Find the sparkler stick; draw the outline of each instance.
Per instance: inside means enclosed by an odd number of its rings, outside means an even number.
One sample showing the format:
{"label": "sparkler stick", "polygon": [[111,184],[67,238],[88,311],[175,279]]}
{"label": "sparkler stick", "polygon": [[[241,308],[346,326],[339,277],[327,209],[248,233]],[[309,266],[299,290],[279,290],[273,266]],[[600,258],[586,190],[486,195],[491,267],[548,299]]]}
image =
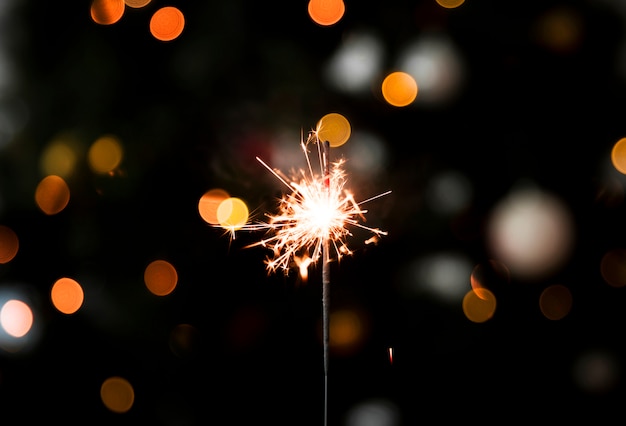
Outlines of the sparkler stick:
{"label": "sparkler stick", "polygon": [[[364,225],[366,211],[360,206],[392,192],[387,191],[357,203],[351,193],[344,188],[347,180],[343,166],[344,160],[331,163],[329,159],[330,142],[319,140],[318,131],[312,131],[306,140],[300,141],[307,163],[307,170],[300,170],[289,177],[278,170],[272,168],[257,156],[257,159],[268,171],[291,191],[279,199],[278,214],[274,215],[267,214],[268,220],[244,225],[236,229],[253,230],[264,230],[271,235],[246,247],[262,246],[270,249],[274,254],[265,261],[269,273],[282,270],[287,274],[294,264],[301,268],[322,259],[322,315],[325,387],[324,396],[324,424],[327,425],[327,403],[329,348],[329,299],[331,250],[334,254],[337,261],[343,256],[352,254],[346,243],[347,236],[352,236],[351,227],[361,228],[375,234],[365,242],[371,242],[387,232]],[[311,164],[308,148],[311,143],[317,145],[319,161],[321,170],[317,173]],[[227,227],[231,232],[235,230]]]}
{"label": "sparkler stick", "polygon": [[[322,290],[323,294],[322,298],[323,316],[323,339],[324,361],[324,424],[327,425],[328,383],[329,347],[329,327],[330,279],[329,250],[329,238],[326,234],[323,239],[322,260]],[[323,149],[324,186],[327,190],[328,201],[330,202],[330,180],[329,159],[330,143],[324,140]]]}

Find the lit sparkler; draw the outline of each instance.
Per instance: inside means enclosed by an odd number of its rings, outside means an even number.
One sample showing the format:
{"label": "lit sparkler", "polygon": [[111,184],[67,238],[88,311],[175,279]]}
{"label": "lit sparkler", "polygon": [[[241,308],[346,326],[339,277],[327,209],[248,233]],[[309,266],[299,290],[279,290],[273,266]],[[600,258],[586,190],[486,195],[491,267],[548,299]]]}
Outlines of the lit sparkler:
{"label": "lit sparkler", "polygon": [[[266,214],[268,221],[244,225],[241,229],[256,230],[265,230],[272,235],[248,246],[263,246],[272,250],[273,256],[266,259],[267,270],[271,273],[281,270],[287,273],[293,265],[299,268],[301,276],[306,279],[308,266],[322,259],[324,372],[325,376],[325,424],[327,416],[327,393],[329,338],[329,299],[331,247],[337,261],[346,255],[353,254],[347,244],[347,238],[352,236],[351,227],[361,228],[373,234],[365,243],[369,244],[382,235],[388,235],[386,231],[364,225],[366,210],[361,207],[365,203],[386,195],[392,191],[384,192],[360,202],[356,202],[352,193],[345,188],[348,179],[344,168],[345,160],[341,159],[331,164],[329,159],[330,145],[328,141],[319,141],[319,127],[317,131],[311,131],[306,141],[300,141],[306,159],[307,167],[288,177],[279,170],[272,168],[257,156],[258,161],[291,191],[280,198],[277,215]],[[312,165],[309,155],[309,145],[316,145],[319,162],[319,171]]]}
{"label": "lit sparkler", "polygon": [[[267,268],[270,273],[281,269],[286,273],[296,264],[301,266],[303,261],[307,259],[307,265],[316,263],[323,256],[325,242],[333,247],[337,260],[352,253],[347,244],[347,238],[353,235],[349,227],[362,228],[374,234],[374,238],[383,235],[388,235],[386,231],[364,225],[366,211],[360,207],[364,204],[392,192],[388,191],[356,203],[353,194],[346,189],[347,175],[344,169],[345,160],[341,159],[331,164],[328,159],[329,145],[318,140],[316,131],[312,131],[306,141],[300,142],[307,161],[307,170],[300,170],[291,177],[286,176],[279,170],[273,169],[257,156],[257,160],[291,191],[279,200],[278,215],[267,214],[269,221],[245,225],[241,229],[268,230],[272,235],[248,246],[261,246],[269,248],[273,251],[273,256],[266,259]],[[309,144],[317,144],[320,168],[319,172],[315,171],[311,162],[308,149]],[[366,243],[373,242],[371,237]]]}

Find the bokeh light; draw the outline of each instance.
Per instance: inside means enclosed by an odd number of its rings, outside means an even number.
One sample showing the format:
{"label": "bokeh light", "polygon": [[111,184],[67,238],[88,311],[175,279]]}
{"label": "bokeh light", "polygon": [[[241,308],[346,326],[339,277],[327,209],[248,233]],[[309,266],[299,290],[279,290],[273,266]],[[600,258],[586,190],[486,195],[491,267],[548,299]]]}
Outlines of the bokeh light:
{"label": "bokeh light", "polygon": [[100,395],[102,403],[104,404],[106,408],[115,413],[125,413],[129,411],[134,404],[135,398],[134,388],[127,379],[117,376],[112,376],[105,379],[100,388]]}
{"label": "bokeh light", "polygon": [[464,3],[464,0],[436,0],[437,4],[438,4],[443,7],[448,9],[452,9],[456,8],[460,6]]}
{"label": "bokeh light", "polygon": [[308,4],[308,13],[311,19],[316,23],[323,26],[330,26],[336,24],[344,16],[345,10],[345,5],[343,0],[310,0]]}
{"label": "bokeh light", "polygon": [[346,143],[350,137],[351,133],[351,127],[349,121],[342,115],[338,113],[329,113],[322,117],[318,122],[316,126],[316,131],[320,141],[329,142],[331,147],[338,147]]}
{"label": "bokeh light", "polygon": [[408,73],[400,71],[396,71],[389,74],[385,77],[382,83],[382,94],[384,98],[390,105],[398,107],[404,107],[413,103],[417,96],[418,90],[418,86],[414,78]]}
{"label": "bokeh light", "polygon": [[621,365],[615,354],[608,350],[591,348],[582,353],[575,361],[573,367],[573,378],[575,383],[584,391],[591,394],[605,395],[615,387],[620,381],[622,374],[622,370]]}
{"label": "bokeh light", "polygon": [[54,307],[59,311],[65,314],[73,314],[79,310],[83,303],[84,299],[84,293],[81,285],[74,279],[66,277],[62,277],[53,284],[50,294],[51,301]]}
{"label": "bokeh light", "polygon": [[534,24],[532,32],[537,43],[556,53],[571,53],[581,47],[581,43],[584,39],[584,19],[575,8],[564,6],[552,7],[545,11]]}
{"label": "bokeh light", "polygon": [[163,296],[168,295],[174,291],[178,283],[178,274],[175,267],[168,261],[159,259],[151,262],[144,270],[144,283],[150,292],[158,296]]}
{"label": "bokeh light", "polygon": [[109,174],[118,168],[123,158],[123,148],[120,140],[116,136],[110,135],[100,136],[89,148],[88,155],[88,161],[89,165],[94,172],[98,174]]}
{"label": "bokeh light", "polygon": [[19,240],[17,235],[13,229],[9,227],[4,225],[0,225],[0,264],[5,264],[9,262],[14,259],[18,252],[19,248]]}
{"label": "bokeh light", "polygon": [[219,222],[217,215],[218,208],[221,202],[229,198],[230,196],[227,191],[220,188],[214,188],[205,192],[200,198],[198,204],[198,211],[202,219],[209,224],[218,226]]}
{"label": "bokeh light", "polygon": [[573,299],[571,291],[566,286],[559,284],[549,286],[542,291],[539,300],[539,306],[542,313],[545,317],[551,320],[559,320],[568,315],[572,308]]}
{"label": "bokeh light", "polygon": [[564,264],[569,257],[575,240],[573,219],[570,212],[561,199],[550,193],[537,189],[521,189],[514,191],[496,205],[489,220],[487,232],[488,246],[495,259],[504,263],[516,278],[531,280],[543,278],[554,272]]}
{"label": "bokeh light", "polygon": [[450,251],[442,251],[427,254],[414,259],[407,268],[406,273],[402,275],[402,287],[410,296],[428,296],[437,301],[450,305],[458,306],[468,289],[470,275],[472,271],[472,264],[466,255]]}
{"label": "bokeh light", "polygon": [[615,249],[608,250],[602,257],[600,264],[600,272],[602,277],[606,283],[613,287],[622,287],[626,286],[626,249],[618,248],[613,248]]}
{"label": "bokeh light", "polygon": [[123,16],[125,9],[125,4],[124,0],[92,0],[90,9],[91,17],[97,24],[106,25],[110,25],[119,21]]}
{"label": "bokeh light", "polygon": [[229,197],[220,203],[217,210],[217,219],[221,227],[222,227],[232,232],[240,229],[248,222],[249,216],[249,210],[246,204],[242,199],[235,197]]}
{"label": "bokeh light", "polygon": [[399,408],[393,401],[383,398],[374,398],[363,400],[349,408],[345,420],[345,426],[399,426],[403,424]]}
{"label": "bokeh light", "polygon": [[152,0],[125,0],[125,4],[129,7],[137,9],[142,8],[146,6],[151,3]]}
{"label": "bokeh light", "polygon": [[460,172],[455,170],[443,170],[433,175],[427,183],[424,196],[427,204],[434,212],[445,215],[452,215],[460,212],[469,207],[472,200],[473,192],[472,183],[469,178]]}
{"label": "bokeh light", "polygon": [[457,47],[448,35],[439,31],[434,31],[422,35],[416,40],[410,43],[398,53],[397,63],[399,69],[412,76],[415,81],[419,83],[419,96],[414,100],[418,104],[428,106],[442,106],[448,104],[458,96],[465,80],[466,70]]}
{"label": "bokeh light", "polygon": [[343,92],[355,95],[369,94],[374,84],[375,80],[381,72],[385,55],[385,49],[383,43],[378,36],[370,32],[356,32],[350,34],[343,39],[341,44],[325,64],[324,71],[325,78],[331,86]]}
{"label": "bokeh light", "polygon": [[68,204],[70,199],[70,189],[64,179],[56,175],[48,175],[41,180],[36,187],[34,196],[36,204],[46,215],[54,215],[64,210]]}
{"label": "bokeh light", "polygon": [[368,336],[369,330],[368,320],[363,312],[353,308],[344,308],[335,310],[330,313],[329,328],[329,345],[333,353],[344,356],[353,354],[360,349]]}
{"label": "bokeh light", "polygon": [[20,338],[26,335],[30,331],[33,324],[33,313],[30,307],[23,300],[12,299],[5,302],[0,308],[0,324],[5,331],[12,337]]}
{"label": "bokeh light", "polygon": [[487,289],[495,294],[508,287],[510,283],[510,273],[506,265],[493,259],[491,259],[486,262],[477,264],[471,272],[470,280],[471,288],[474,290],[479,291],[479,289]]}
{"label": "bokeh light", "polygon": [[477,323],[484,323],[492,318],[496,310],[497,301],[495,295],[489,290],[485,288],[480,288],[468,291],[463,299],[462,306],[465,316],[471,321]]}
{"label": "bokeh light", "polygon": [[626,137],[619,139],[613,146],[611,152],[611,160],[613,165],[616,170],[623,174],[626,174]]}
{"label": "bokeh light", "polygon": [[74,172],[78,164],[80,154],[78,150],[78,145],[74,139],[68,136],[64,135],[56,138],[46,146],[40,158],[40,170],[45,175],[57,175],[65,179],[69,178]]}
{"label": "bokeh light", "polygon": [[149,28],[153,37],[161,41],[171,41],[179,37],[182,33],[185,26],[185,18],[180,9],[172,6],[167,6],[159,9],[151,16]]}

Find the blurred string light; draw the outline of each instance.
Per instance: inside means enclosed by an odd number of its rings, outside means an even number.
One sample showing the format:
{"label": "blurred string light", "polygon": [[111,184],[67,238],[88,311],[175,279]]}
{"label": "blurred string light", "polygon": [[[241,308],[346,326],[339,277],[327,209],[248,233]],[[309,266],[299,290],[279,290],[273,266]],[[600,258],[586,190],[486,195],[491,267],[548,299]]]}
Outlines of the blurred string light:
{"label": "blurred string light", "polygon": [[465,68],[459,52],[449,36],[443,32],[427,32],[399,51],[396,61],[398,69],[412,76],[419,86],[419,95],[416,99],[416,104],[427,106],[434,106],[445,105],[455,98],[462,86],[465,73]]}
{"label": "blurred string light", "polygon": [[[423,106],[435,106],[444,105],[455,99],[463,86],[465,73],[465,65],[457,48],[449,36],[444,32],[428,31],[398,51],[395,61],[396,71],[385,76],[383,80],[382,95],[387,102],[395,106],[406,106],[414,102]],[[354,96],[359,96],[371,92],[382,71],[386,54],[385,47],[380,38],[373,31],[359,31],[347,35],[337,49],[329,58],[323,68],[324,77],[328,84],[335,89]]]}
{"label": "blurred string light", "polygon": [[88,151],[88,163],[91,170],[97,174],[112,174],[118,169],[123,159],[124,154],[123,147],[119,138],[113,135],[103,135],[93,142]]}
{"label": "blurred string light", "polygon": [[10,284],[5,283],[0,288],[0,349],[4,350],[7,354],[24,354],[36,347],[39,342],[41,335],[41,326],[39,318],[35,311],[33,303],[33,297],[26,285]]}
{"label": "blurred string light", "polygon": [[158,296],[165,296],[171,294],[178,284],[178,274],[176,268],[169,262],[165,260],[157,259],[148,264],[144,271],[144,282],[148,290],[152,293]]}
{"label": "blurred string light", "polygon": [[343,0],[309,0],[307,8],[310,18],[316,23],[322,26],[330,26],[336,24],[344,16],[345,10],[345,5]]}
{"label": "blurred string light", "polygon": [[468,290],[468,282],[474,265],[466,255],[450,251],[443,251],[436,253],[431,253],[418,257],[411,262],[401,276],[402,290],[409,296],[426,296],[449,306],[458,306]]}
{"label": "blurred string light", "polygon": [[207,223],[211,225],[219,225],[220,223],[218,217],[217,211],[221,202],[229,198],[230,196],[228,192],[220,188],[212,188],[203,193],[198,202],[198,206],[197,206],[200,217]]}
{"label": "blurred string light", "polygon": [[73,314],[77,312],[83,304],[84,298],[84,292],[81,285],[74,279],[67,277],[61,277],[53,285],[50,292],[50,298],[53,305],[59,312],[66,314]]}
{"label": "blurred string light", "polygon": [[607,251],[602,257],[600,263],[600,273],[604,281],[610,286],[618,288],[626,286],[626,249],[620,248],[614,248]]}
{"label": "blurred string light", "polygon": [[584,38],[584,33],[585,29],[583,17],[579,11],[569,6],[561,5],[546,9],[538,18],[533,21],[533,26],[531,30],[531,35],[536,43],[545,48],[555,53],[562,54],[566,54],[574,52],[579,49]]}
{"label": "blurred string light", "polygon": [[604,349],[588,349],[578,356],[573,364],[572,373],[575,385],[580,389],[589,394],[603,395],[614,389],[620,381],[623,374],[622,367],[622,362],[618,359],[614,353]]}
{"label": "blurred string light", "polygon": [[39,164],[40,172],[46,175],[57,175],[65,179],[70,178],[75,172],[80,161],[82,150],[79,142],[73,136],[66,134],[62,134],[57,136],[47,143],[39,158]]}
{"label": "blurred string light", "polygon": [[464,0],[436,0],[437,4],[445,8],[452,9],[460,7],[464,2]]}
{"label": "blurred string light", "polygon": [[64,179],[57,175],[48,175],[41,179],[36,187],[34,196],[35,202],[39,209],[47,215],[54,215],[59,213],[66,208],[70,200],[70,190],[68,185]]}
{"label": "blurred string light", "polygon": [[539,299],[539,308],[544,317],[551,320],[561,320],[569,314],[572,308],[573,300],[572,294],[567,286],[560,284],[553,284],[545,288],[541,293]]}
{"label": "blurred string light", "polygon": [[[354,354],[360,350],[369,336],[370,331],[368,318],[364,310],[352,307],[343,307],[340,309],[336,309],[330,314],[329,343],[330,350],[335,354],[341,356],[349,356]],[[321,325],[318,330],[322,329]],[[322,336],[320,334],[320,341]]]}
{"label": "blurred string light", "polygon": [[373,398],[360,401],[349,408],[345,416],[344,426],[400,426],[402,423],[399,407],[393,402],[384,398]]}
{"label": "blurred string light", "polygon": [[[177,39],[182,33],[185,27],[185,16],[179,8],[172,6],[164,6],[159,8],[151,15],[147,26],[150,33],[156,40],[167,42]],[[148,5],[152,1],[148,0],[92,0],[90,7],[90,14],[93,21],[98,24],[107,26],[118,23],[124,15],[127,6],[136,9],[141,9]]]}
{"label": "blurred string light", "polygon": [[382,65],[384,60],[385,50],[380,38],[371,32],[359,31],[347,35],[334,53],[330,56],[323,69],[324,77],[328,84],[340,91],[353,95],[360,95],[371,91],[373,83],[382,71]]}
{"label": "blurred string light", "polygon": [[425,201],[431,210],[438,214],[445,215],[453,215],[461,212],[470,205],[473,195],[473,185],[470,179],[460,172],[455,170],[444,170],[436,173],[428,180],[424,193]]}
{"label": "blurred string light", "polygon": [[382,96],[388,104],[397,107],[405,107],[411,104],[416,99],[418,92],[418,85],[414,78],[408,73],[401,71],[396,71],[387,75],[383,80],[381,87]]}
{"label": "blurred string light", "polygon": [[535,280],[545,278],[562,266],[570,256],[575,238],[573,219],[569,210],[558,196],[537,188],[520,188],[513,191],[493,208],[487,224],[487,247],[494,258],[504,263],[514,276],[523,280]]}
{"label": "blurred string light", "polygon": [[5,264],[13,260],[17,254],[19,250],[19,239],[17,235],[14,230],[10,227],[5,225],[0,225],[0,264]]}
{"label": "blurred string light", "polygon": [[100,397],[102,402],[107,409],[115,413],[126,413],[133,407],[135,400],[135,392],[133,387],[129,381],[125,378],[120,376],[112,376],[105,379],[101,385],[100,390]]}

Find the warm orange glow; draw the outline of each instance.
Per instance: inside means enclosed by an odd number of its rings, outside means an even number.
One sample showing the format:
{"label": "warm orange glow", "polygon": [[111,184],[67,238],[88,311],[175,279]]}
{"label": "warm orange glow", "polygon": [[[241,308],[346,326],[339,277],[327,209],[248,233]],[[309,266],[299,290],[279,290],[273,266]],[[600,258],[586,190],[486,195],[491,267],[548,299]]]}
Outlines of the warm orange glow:
{"label": "warm orange glow", "polygon": [[540,295],[539,306],[541,311],[545,317],[551,320],[559,320],[565,317],[570,311],[572,307],[572,295],[569,289],[563,285],[552,285],[544,289]]}
{"label": "warm orange glow", "polygon": [[[510,274],[508,269],[502,262],[491,259],[486,263],[476,265],[472,271],[470,278],[470,283],[473,290],[477,290],[483,288],[489,289],[492,291],[497,288],[510,283]],[[480,296],[480,292],[476,294]]]}
{"label": "warm orange glow", "polygon": [[164,260],[155,260],[146,267],[144,273],[144,282],[149,291],[158,296],[164,296],[169,294],[176,288],[178,280],[177,272],[173,265]]}
{"label": "warm orange glow", "polygon": [[100,396],[103,403],[110,411],[117,413],[124,413],[129,411],[133,406],[135,397],[134,390],[131,384],[125,379],[121,377],[109,377],[102,383],[100,391]]}
{"label": "warm orange glow", "polygon": [[54,174],[66,178],[72,175],[76,168],[79,159],[79,155],[76,142],[68,137],[59,137],[48,144],[40,158],[40,170],[46,175]]}
{"label": "warm orange glow", "polygon": [[611,159],[612,163],[616,170],[623,174],[626,174],[626,137],[618,140],[614,145],[611,152]]}
{"label": "warm orange glow", "polygon": [[62,313],[67,314],[73,314],[81,307],[84,300],[84,295],[83,290],[79,283],[73,279],[64,277],[59,279],[53,284],[50,295],[53,306]]}
{"label": "warm orange glow", "polygon": [[136,8],[136,9],[144,7],[148,5],[153,0],[125,0],[126,5],[132,8]]}
{"label": "warm orange glow", "polygon": [[343,115],[336,113],[329,113],[320,119],[316,127],[317,136],[320,141],[329,142],[331,147],[338,147],[346,143],[351,134],[351,127],[349,122]]}
{"label": "warm orange glow", "polygon": [[456,8],[463,4],[465,0],[436,0],[437,3],[441,6],[449,9]]}
{"label": "warm orange glow", "polygon": [[0,324],[5,331],[10,335],[17,338],[25,336],[30,331],[33,324],[33,314],[31,308],[23,301],[14,299],[6,301],[0,309]]}
{"label": "warm orange glow", "polygon": [[549,10],[536,20],[534,31],[537,41],[546,47],[554,51],[566,53],[574,51],[579,47],[583,36],[583,24],[584,20],[577,11],[573,8],[563,6],[559,7],[555,7]]}
{"label": "warm orange glow", "polygon": [[366,324],[363,316],[353,309],[343,309],[331,313],[329,324],[329,344],[333,351],[343,354],[347,354],[352,353],[360,347],[366,337]]}
{"label": "warm orange glow", "polygon": [[206,191],[201,197],[198,203],[198,210],[201,217],[204,221],[212,225],[218,225],[219,221],[217,215],[218,208],[221,202],[229,198],[230,196],[225,190],[217,188]]}
{"label": "warm orange glow", "polygon": [[19,247],[19,240],[15,232],[10,228],[8,226],[0,225],[0,264],[4,264],[10,262],[16,255],[18,251]]}
{"label": "warm orange glow", "polygon": [[308,13],[312,20],[318,24],[324,26],[329,26],[338,22],[343,16],[345,12],[345,5],[343,0],[310,0],[308,4]]}
{"label": "warm orange glow", "polygon": [[125,8],[125,4],[124,0],[92,0],[90,11],[93,21],[102,25],[108,25],[113,24],[119,21],[123,15]]}
{"label": "warm orange glow", "polygon": [[117,137],[110,135],[106,135],[97,139],[90,147],[88,153],[88,161],[91,168],[95,173],[104,174],[110,173],[119,167],[123,157],[123,149],[121,143]]}
{"label": "warm orange glow", "polygon": [[185,25],[185,21],[183,13],[178,8],[170,6],[159,8],[155,13],[154,13],[150,21],[150,33],[157,39],[163,41],[170,41],[175,39],[181,35]]}
{"label": "warm orange glow", "polygon": [[466,317],[471,321],[477,323],[482,323],[492,318],[495,312],[496,306],[496,299],[494,294],[490,290],[483,288],[475,290],[470,290],[464,297],[462,305],[463,311]]}
{"label": "warm orange glow", "polygon": [[418,91],[418,87],[414,78],[407,73],[398,71],[390,74],[385,78],[382,84],[382,94],[385,100],[391,105],[399,107],[403,107],[409,105],[416,99]]}
{"label": "warm orange glow", "polygon": [[64,179],[56,175],[49,175],[42,179],[39,183],[35,191],[35,201],[38,207],[45,213],[49,215],[53,215],[59,213],[66,207],[69,202],[70,196],[70,190]]}
{"label": "warm orange glow", "polygon": [[613,287],[622,287],[626,286],[626,250],[622,249],[614,249],[605,253],[601,260],[600,269],[601,274],[606,283]]}
{"label": "warm orange glow", "polygon": [[235,197],[231,197],[224,200],[219,204],[217,211],[217,218],[220,226],[232,232],[242,228],[247,223],[249,216],[249,209],[243,200]]}

